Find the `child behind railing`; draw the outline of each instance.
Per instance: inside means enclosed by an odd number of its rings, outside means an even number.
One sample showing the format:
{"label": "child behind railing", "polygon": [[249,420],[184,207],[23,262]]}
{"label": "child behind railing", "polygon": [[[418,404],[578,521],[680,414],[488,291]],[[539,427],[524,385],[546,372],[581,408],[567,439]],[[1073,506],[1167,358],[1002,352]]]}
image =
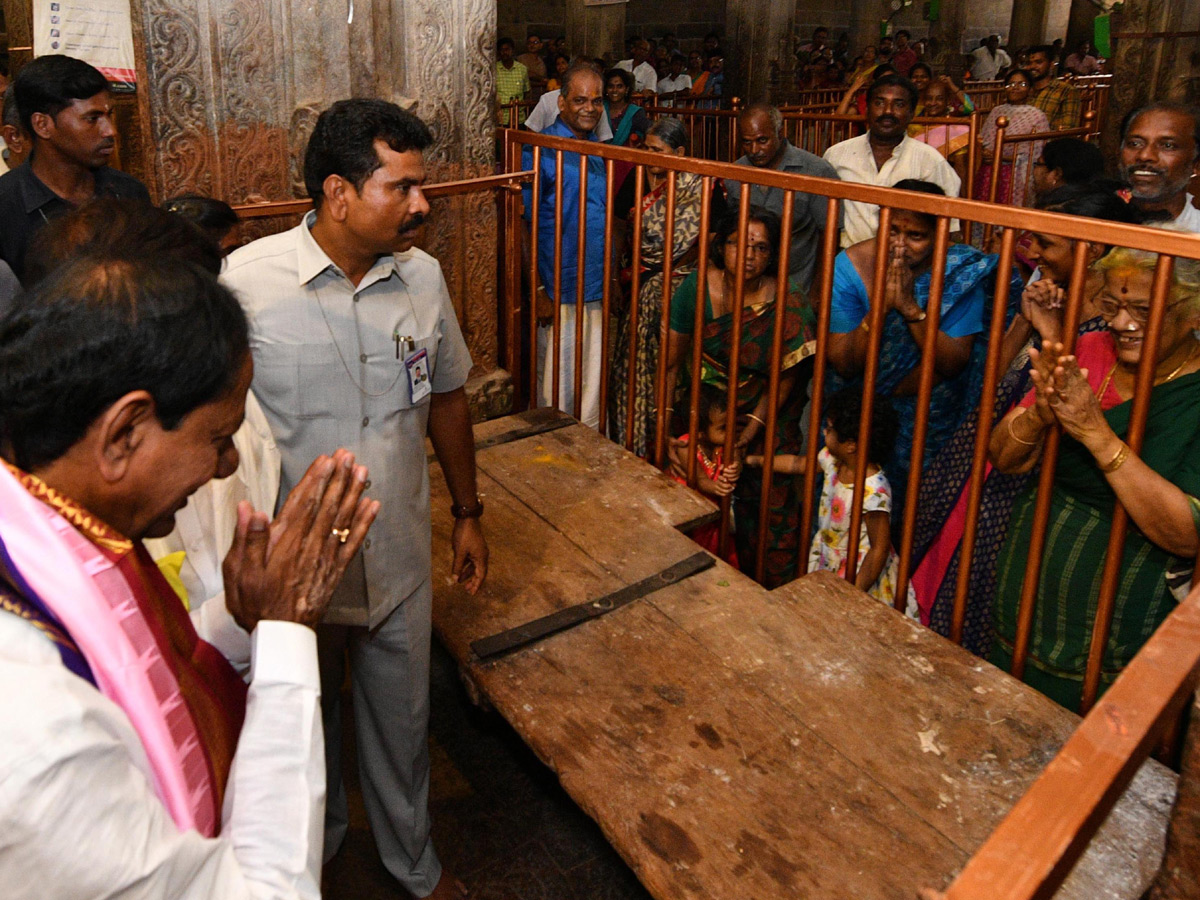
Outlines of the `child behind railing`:
{"label": "child behind railing", "polygon": [[[808,571],[833,571],[844,577],[854,494],[854,476],[859,453],[857,436],[862,405],[859,388],[845,388],[831,396],[826,403],[825,446],[820,450],[817,460],[824,476],[818,515],[818,530],[811,541]],[[891,543],[892,490],[882,466],[895,442],[898,425],[897,414],[887,398],[880,395],[874,401],[864,492],[855,583],[859,589],[890,605],[894,603],[900,560]],[[774,457],[772,469],[779,474],[803,475],[806,467],[806,457],[798,455],[779,455]],[[907,590],[906,614],[911,618],[919,618],[915,595],[911,586]],[[748,455],[745,462],[746,467],[763,465],[762,455]]]}
{"label": "child behind railing", "polygon": [[[668,448],[671,476],[681,483],[687,484],[689,446],[694,448],[697,461],[697,490],[719,502],[724,497],[732,494],[742,468],[741,461],[735,460],[727,464],[722,460],[726,433],[727,398],[724,391],[714,386],[705,384],[701,388],[698,406],[698,424],[696,440],[692,441],[689,434],[672,439]],[[714,555],[719,555],[719,523],[710,523],[691,532],[690,538]],[[731,538],[728,552],[723,558],[732,565],[738,566],[737,555]],[[685,415],[684,421],[690,421],[689,417]]]}

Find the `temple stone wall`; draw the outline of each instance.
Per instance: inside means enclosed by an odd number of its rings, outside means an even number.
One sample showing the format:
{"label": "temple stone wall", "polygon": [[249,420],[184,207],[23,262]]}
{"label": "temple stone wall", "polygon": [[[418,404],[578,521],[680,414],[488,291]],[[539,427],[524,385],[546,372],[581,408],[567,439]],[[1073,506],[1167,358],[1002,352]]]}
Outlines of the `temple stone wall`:
{"label": "temple stone wall", "polygon": [[[713,30],[724,34],[725,0],[633,0],[629,3],[585,8],[581,0],[497,0],[497,29],[499,37],[512,37],[521,46],[529,33],[536,33],[543,38],[567,35],[570,52],[604,56],[603,45],[607,43],[607,35],[598,42],[592,37],[598,29],[617,28],[621,36],[616,49],[623,54],[624,38],[638,36],[657,38],[673,32],[684,51],[699,48],[706,33]],[[584,25],[585,15],[592,18],[591,29]]]}
{"label": "temple stone wall", "polygon": [[1015,0],[1012,6],[1011,22],[1006,36],[1009,47],[1025,47],[1045,43],[1052,43],[1057,39],[1066,40],[1068,31],[1071,9],[1071,0]]}
{"label": "temple stone wall", "polygon": [[[688,51],[701,48],[704,35],[713,30],[726,36],[726,3],[721,0],[634,0],[626,6],[626,36],[637,35],[656,38],[668,33],[674,34],[679,42],[681,51]],[[726,39],[724,48],[727,53],[732,53],[732,47]]]}
{"label": "temple stone wall", "polygon": [[[352,22],[346,5],[290,0],[134,0],[135,39],[141,62],[140,121],[147,153],[145,176],[156,198],[197,191],[235,204],[303,198],[302,153],[318,114],[333,101],[352,96],[376,96],[410,106],[431,127],[435,140],[425,158],[431,182],[490,175],[494,170],[493,136],[495,0],[356,0]],[[491,192],[438,201],[421,244],[441,261],[479,374],[497,366],[496,283],[496,203]],[[251,236],[291,226],[295,218],[256,220]]]}
{"label": "temple stone wall", "polygon": [[524,41],[528,34],[535,33],[544,38],[566,35],[567,0],[496,0],[497,32],[498,37],[509,37],[518,43],[517,53],[523,52]]}
{"label": "temple stone wall", "polygon": [[1200,101],[1200,39],[1193,37],[1170,37],[1171,33],[1200,31],[1200,4],[1192,0],[1127,0],[1120,12],[1113,15],[1112,26],[1114,41],[1112,68],[1115,73],[1106,130],[1102,137],[1102,147],[1110,159],[1115,158],[1119,144],[1119,123],[1127,113],[1153,100],[1172,100],[1194,104]]}

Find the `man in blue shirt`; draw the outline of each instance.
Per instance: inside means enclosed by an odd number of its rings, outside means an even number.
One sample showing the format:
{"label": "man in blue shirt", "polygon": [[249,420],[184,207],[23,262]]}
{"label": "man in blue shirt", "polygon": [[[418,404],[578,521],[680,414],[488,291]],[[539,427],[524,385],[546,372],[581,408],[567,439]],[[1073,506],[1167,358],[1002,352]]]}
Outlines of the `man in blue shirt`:
{"label": "man in blue shirt", "polygon": [[[538,291],[538,405],[555,407],[572,414],[574,409],[577,281],[582,269],[584,309],[582,325],[584,338],[580,420],[588,426],[598,427],[602,352],[602,311],[606,177],[603,159],[587,156],[586,197],[581,197],[580,182],[581,154],[563,153],[562,189],[561,298],[555,293],[555,200],[557,152],[542,150],[539,175],[539,216],[537,242],[538,273],[541,285]],[[604,114],[602,76],[589,65],[575,65],[564,74],[562,91],[558,101],[559,116],[542,134],[584,141],[599,142],[594,132]],[[558,398],[553,397],[553,361],[547,350],[552,346],[555,305],[558,309],[560,340]],[[523,186],[525,220],[531,221],[532,185]],[[582,255],[579,247],[578,228],[582,205],[586,231]],[[524,148],[523,168],[532,168],[532,147]]]}

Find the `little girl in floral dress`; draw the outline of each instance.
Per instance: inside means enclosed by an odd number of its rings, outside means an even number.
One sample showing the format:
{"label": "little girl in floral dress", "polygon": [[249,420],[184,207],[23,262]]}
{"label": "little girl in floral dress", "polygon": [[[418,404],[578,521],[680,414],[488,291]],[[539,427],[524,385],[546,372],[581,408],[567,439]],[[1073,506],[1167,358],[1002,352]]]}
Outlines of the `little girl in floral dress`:
{"label": "little girl in floral dress", "polygon": [[[831,396],[826,403],[825,447],[819,451],[818,460],[824,479],[818,514],[818,527],[810,548],[808,571],[832,571],[845,576],[854,490],[854,476],[859,450],[857,436],[861,411],[861,397],[858,388],[848,388]],[[898,424],[897,415],[886,397],[877,396],[874,403],[863,500],[855,584],[861,590],[890,605],[894,605],[900,560],[891,543],[892,490],[881,465],[894,445]],[[780,473],[804,474],[805,456],[781,455],[774,458],[773,470]],[[906,614],[912,618],[919,618],[915,594],[910,584],[907,591]],[[746,456],[746,466],[762,466],[762,456]]]}

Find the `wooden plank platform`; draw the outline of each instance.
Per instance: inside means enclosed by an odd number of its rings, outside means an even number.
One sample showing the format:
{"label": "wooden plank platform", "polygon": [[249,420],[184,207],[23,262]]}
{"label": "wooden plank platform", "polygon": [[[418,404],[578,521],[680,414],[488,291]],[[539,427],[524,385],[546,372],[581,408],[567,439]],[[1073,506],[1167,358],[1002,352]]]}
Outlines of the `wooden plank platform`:
{"label": "wooden plank platform", "polygon": [[[601,617],[484,665],[473,658],[469,643],[571,605],[586,602],[648,577],[697,552],[678,526],[713,518],[713,505],[585,427],[543,410],[484,423],[475,431],[491,558],[487,585],[474,599],[445,578],[435,578],[434,628],[480,690],[552,770],[657,898],[855,898],[912,898],[921,887],[944,888],[1079,722],[1078,718],[996,669],[824,572],[769,592],[724,563]],[[1138,899],[1158,867],[1175,784],[1174,775],[1156,763],[1147,763],[1058,897]],[[434,572],[449,573],[451,520],[445,485],[433,463]]]}

